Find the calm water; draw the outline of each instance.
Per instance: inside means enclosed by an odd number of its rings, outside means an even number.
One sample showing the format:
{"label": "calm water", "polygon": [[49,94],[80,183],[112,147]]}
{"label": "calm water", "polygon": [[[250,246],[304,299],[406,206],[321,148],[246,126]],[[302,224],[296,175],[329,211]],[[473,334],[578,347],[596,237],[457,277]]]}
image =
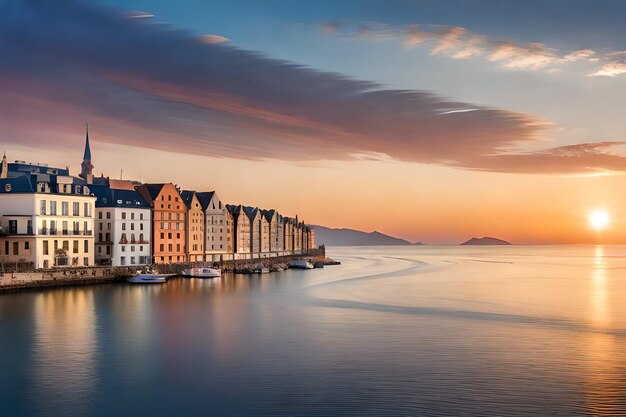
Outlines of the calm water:
{"label": "calm water", "polygon": [[565,416],[626,414],[626,246],[548,246],[540,247],[429,247],[331,248],[329,253],[344,265],[312,271],[287,271],[270,275],[226,277],[218,280],[174,279],[164,286],[105,285],[0,296],[0,416],[223,416],[440,415]]}

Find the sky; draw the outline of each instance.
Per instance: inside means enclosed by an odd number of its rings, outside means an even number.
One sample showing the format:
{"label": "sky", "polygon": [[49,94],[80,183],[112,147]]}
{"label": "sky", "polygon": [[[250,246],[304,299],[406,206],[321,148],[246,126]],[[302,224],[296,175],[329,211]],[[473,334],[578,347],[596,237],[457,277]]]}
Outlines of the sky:
{"label": "sky", "polygon": [[[106,0],[0,0],[0,139],[9,159],[68,166],[77,174],[82,156],[85,125],[88,121],[95,174],[154,182],[173,182],[185,189],[216,190],[224,201],[272,208],[314,224],[383,232],[415,241],[437,244],[459,243],[473,236],[494,236],[518,243],[626,243],[626,177],[626,133],[623,116],[626,81],[626,1],[516,1],[358,1],[226,0],[222,1]],[[589,228],[587,216],[596,209],[608,210],[612,221],[602,233]]]}

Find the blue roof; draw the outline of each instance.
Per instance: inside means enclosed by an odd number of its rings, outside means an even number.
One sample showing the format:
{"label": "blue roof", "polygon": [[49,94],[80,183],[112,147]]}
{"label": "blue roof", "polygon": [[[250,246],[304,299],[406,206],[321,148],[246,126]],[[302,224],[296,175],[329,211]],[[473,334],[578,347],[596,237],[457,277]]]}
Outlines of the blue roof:
{"label": "blue roof", "polygon": [[92,185],[90,189],[97,198],[96,207],[101,208],[109,207],[128,208],[149,208],[150,206],[141,195],[140,193],[135,190],[121,189],[112,189],[107,186]]}
{"label": "blue roof", "polygon": [[25,175],[18,175],[12,176],[0,180],[0,194],[26,193],[34,193],[35,189],[31,180],[29,176]]}

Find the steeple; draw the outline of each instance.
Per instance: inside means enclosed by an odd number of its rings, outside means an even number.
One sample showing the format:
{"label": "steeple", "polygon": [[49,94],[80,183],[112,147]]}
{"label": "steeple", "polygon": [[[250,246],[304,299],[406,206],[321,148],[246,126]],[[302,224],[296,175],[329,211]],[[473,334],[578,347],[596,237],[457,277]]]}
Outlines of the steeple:
{"label": "steeple", "polygon": [[83,161],[81,164],[81,172],[79,176],[85,180],[90,185],[93,181],[93,170],[94,166],[91,162],[91,155],[89,139],[88,128],[88,123],[86,126],[86,132],[85,147]]}
{"label": "steeple", "polygon": [[4,151],[4,154],[2,160],[1,167],[0,178],[2,178],[3,179],[8,177],[8,166],[6,154],[6,151]]}
{"label": "steeple", "polygon": [[84,157],[83,159],[87,161],[91,161],[91,154],[89,141],[88,124],[86,124],[86,140],[85,144]]}

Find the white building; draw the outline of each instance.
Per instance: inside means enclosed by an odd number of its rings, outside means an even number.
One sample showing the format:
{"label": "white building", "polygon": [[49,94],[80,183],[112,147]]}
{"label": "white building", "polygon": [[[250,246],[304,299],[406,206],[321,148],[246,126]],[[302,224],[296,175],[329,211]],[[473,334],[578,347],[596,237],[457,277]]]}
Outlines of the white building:
{"label": "white building", "polygon": [[[94,266],[94,214],[95,198],[84,180],[70,176],[68,169],[53,168],[38,164],[28,164],[22,161],[7,165],[5,156],[0,177],[0,211],[3,215],[2,223],[4,234],[3,239],[10,244],[1,245],[3,259],[10,261],[6,257],[32,263],[37,268],[50,268],[54,266]],[[15,247],[15,240],[22,241]]]}
{"label": "white building", "polygon": [[95,232],[96,242],[96,264],[101,265],[122,266],[145,265],[151,263],[151,207],[134,188],[132,182],[128,181],[111,180],[108,185],[95,185],[91,188],[97,197],[96,208],[96,228]]}

